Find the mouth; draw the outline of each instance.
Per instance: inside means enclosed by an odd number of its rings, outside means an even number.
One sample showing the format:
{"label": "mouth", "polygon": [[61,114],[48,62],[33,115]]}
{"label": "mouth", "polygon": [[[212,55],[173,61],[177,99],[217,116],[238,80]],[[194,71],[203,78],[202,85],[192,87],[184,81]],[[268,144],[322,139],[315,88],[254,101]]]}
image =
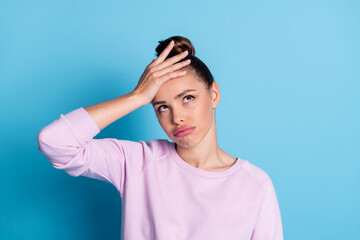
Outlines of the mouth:
{"label": "mouth", "polygon": [[173,132],[173,135],[176,137],[182,137],[187,135],[193,132],[195,128],[196,127],[190,126],[183,126],[185,127],[181,127],[177,129]]}

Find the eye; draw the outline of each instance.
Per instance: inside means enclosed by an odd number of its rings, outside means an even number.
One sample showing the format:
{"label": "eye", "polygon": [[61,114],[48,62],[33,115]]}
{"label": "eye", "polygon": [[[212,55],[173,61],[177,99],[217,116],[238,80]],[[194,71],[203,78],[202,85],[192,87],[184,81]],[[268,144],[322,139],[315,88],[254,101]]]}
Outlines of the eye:
{"label": "eye", "polygon": [[158,112],[164,112],[162,111],[161,110],[162,107],[167,107],[165,105],[161,105],[158,109]]}
{"label": "eye", "polygon": [[190,100],[188,102],[192,101],[194,98],[192,95],[188,95],[183,98],[185,99],[189,99],[190,97]]}
{"label": "eye", "polygon": [[[195,97],[191,95],[188,95],[183,98],[184,99],[188,99],[188,101],[186,101],[186,103],[192,101]],[[166,110],[167,106],[166,105],[162,105],[160,106],[159,106],[157,110],[159,111],[157,112],[161,112],[159,113],[166,111],[161,109],[163,108],[161,107],[165,107]]]}

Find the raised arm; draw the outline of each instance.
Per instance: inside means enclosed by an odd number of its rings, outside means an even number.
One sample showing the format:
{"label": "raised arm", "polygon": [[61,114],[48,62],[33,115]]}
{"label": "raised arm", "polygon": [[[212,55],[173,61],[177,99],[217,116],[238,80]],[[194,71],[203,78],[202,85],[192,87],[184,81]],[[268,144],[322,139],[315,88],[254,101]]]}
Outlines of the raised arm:
{"label": "raised arm", "polygon": [[126,115],[146,104],[143,99],[140,95],[138,95],[133,92],[126,94],[116,98],[83,108],[87,111],[97,124],[100,130],[102,130],[107,126]]}
{"label": "raised arm", "polygon": [[147,66],[140,79],[135,89],[130,93],[108,101],[89,106],[84,108],[96,122],[100,130],[104,129],[108,125],[124,116],[138,108],[151,102],[162,84],[169,80],[186,74],[186,72],[179,70],[189,64],[190,60],[185,61],[178,63],[177,62],[186,56],[189,53],[186,51],[164,61],[173,47],[174,43],[173,40],[159,56],[155,61],[155,59]]}
{"label": "raised arm", "polygon": [[130,93],[111,100],[96,104],[88,107],[76,109],[64,115],[63,114],[57,119],[41,129],[37,137],[39,151],[44,154],[55,168],[65,170],[70,176],[83,176],[106,181],[112,184],[122,193],[129,181],[138,176],[143,168],[154,156],[154,150],[155,146],[154,141],[142,142],[144,141],[136,142],[112,138],[94,139],[97,134],[108,125],[138,108],[149,103],[154,97],[162,83],[176,77],[181,75],[180,71],[174,71],[185,66],[188,62],[175,63],[186,56],[185,54],[179,54],[164,61],[172,46],[170,44],[157,59],[152,61],[147,67],[142,75],[136,88]]}

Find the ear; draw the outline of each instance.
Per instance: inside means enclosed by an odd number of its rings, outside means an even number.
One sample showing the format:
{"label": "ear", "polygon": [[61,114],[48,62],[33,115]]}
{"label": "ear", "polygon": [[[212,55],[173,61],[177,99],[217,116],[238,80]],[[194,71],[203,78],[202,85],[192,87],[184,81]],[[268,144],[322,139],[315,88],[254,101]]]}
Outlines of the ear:
{"label": "ear", "polygon": [[220,99],[220,94],[219,87],[216,81],[213,81],[212,85],[210,89],[210,94],[212,98],[212,107],[215,109],[219,103]]}

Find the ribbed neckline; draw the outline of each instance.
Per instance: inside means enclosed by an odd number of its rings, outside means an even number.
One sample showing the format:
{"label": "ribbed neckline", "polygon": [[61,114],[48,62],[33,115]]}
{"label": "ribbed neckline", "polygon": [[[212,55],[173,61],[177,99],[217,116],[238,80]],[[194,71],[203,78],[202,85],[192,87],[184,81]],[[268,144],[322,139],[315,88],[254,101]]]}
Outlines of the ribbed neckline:
{"label": "ribbed neckline", "polygon": [[190,172],[204,177],[211,178],[218,178],[225,177],[232,174],[233,173],[242,167],[246,160],[244,160],[238,157],[236,158],[237,160],[232,166],[224,170],[220,171],[209,171],[198,168],[195,167],[189,164],[180,157],[176,150],[174,142],[169,142],[168,140],[168,148],[170,153],[172,157],[179,166],[186,170]]}

